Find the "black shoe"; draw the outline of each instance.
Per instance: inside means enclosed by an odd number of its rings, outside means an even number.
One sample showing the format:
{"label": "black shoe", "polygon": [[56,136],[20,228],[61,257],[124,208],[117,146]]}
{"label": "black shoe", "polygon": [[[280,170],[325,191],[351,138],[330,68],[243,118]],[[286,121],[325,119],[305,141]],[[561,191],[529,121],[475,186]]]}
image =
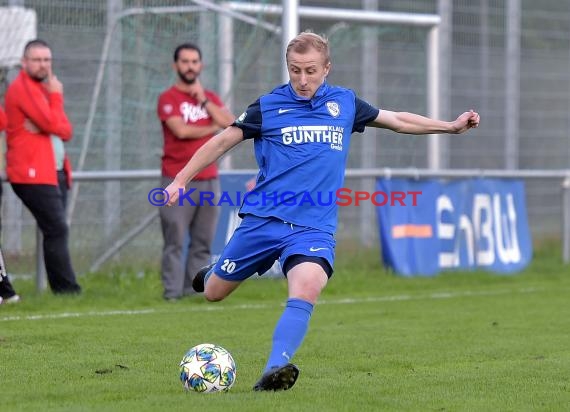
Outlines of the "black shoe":
{"label": "black shoe", "polygon": [[213,264],[211,264],[200,269],[193,279],[192,283],[192,287],[196,292],[200,293],[204,292],[205,286],[205,277],[208,272],[213,268],[215,264],[211,263]]}
{"label": "black shoe", "polygon": [[298,377],[299,373],[298,367],[290,363],[280,367],[274,367],[262,375],[258,382],[254,385],[253,390],[256,391],[271,391],[288,390],[294,385]]}

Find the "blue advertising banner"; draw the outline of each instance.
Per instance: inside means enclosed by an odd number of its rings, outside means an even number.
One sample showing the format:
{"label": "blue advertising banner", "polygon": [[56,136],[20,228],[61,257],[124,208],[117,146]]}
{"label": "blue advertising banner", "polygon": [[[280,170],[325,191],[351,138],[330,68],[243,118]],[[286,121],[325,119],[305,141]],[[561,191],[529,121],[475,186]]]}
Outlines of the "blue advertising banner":
{"label": "blue advertising banner", "polygon": [[443,270],[454,269],[483,269],[501,273],[510,273],[520,271],[532,260],[532,244],[527,218],[524,183],[517,180],[487,179],[469,179],[445,183],[437,180],[416,180],[392,178],[377,180],[377,190],[386,194],[392,201],[377,207],[383,262],[397,273],[406,276],[432,276]]}

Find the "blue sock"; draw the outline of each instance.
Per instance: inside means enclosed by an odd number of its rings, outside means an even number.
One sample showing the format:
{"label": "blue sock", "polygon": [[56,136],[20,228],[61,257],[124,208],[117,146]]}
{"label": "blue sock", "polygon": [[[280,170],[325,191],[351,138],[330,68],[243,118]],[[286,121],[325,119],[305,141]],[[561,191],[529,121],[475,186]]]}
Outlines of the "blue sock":
{"label": "blue sock", "polygon": [[290,362],[303,340],[308,328],[308,324],[313,310],[313,304],[300,299],[290,298],[287,302],[285,309],[274,330],[272,345],[272,349],[266,366],[265,371],[269,370],[272,366],[283,366]]}

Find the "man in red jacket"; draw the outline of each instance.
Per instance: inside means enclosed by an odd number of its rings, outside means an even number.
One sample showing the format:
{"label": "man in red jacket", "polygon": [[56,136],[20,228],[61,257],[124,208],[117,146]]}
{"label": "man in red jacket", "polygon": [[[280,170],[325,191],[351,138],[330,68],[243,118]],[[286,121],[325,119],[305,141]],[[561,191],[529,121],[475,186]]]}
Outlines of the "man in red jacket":
{"label": "man in red jacket", "polygon": [[[7,275],[6,269],[1,249],[0,250],[0,304],[5,303],[13,303],[18,302],[20,298],[15,291]],[[4,131],[6,127],[7,121],[6,116],[1,106],[0,109],[0,132]],[[0,180],[0,204],[1,206],[2,193],[3,189],[1,179]],[[1,227],[1,220],[0,222],[0,229]]]}
{"label": "man in red jacket", "polygon": [[44,259],[49,284],[54,293],[79,293],[81,289],[77,282],[71,263],[68,245],[68,228],[65,216],[65,208],[67,191],[71,182],[71,173],[69,160],[64,152],[63,141],[69,141],[72,137],[72,127],[64,111],[63,85],[52,72],[52,57],[50,48],[47,43],[41,40],[32,40],[26,45],[21,63],[22,69],[17,77],[10,85],[6,93],[5,106],[8,119],[7,134],[6,173],[14,191],[35,218],[43,236]]}

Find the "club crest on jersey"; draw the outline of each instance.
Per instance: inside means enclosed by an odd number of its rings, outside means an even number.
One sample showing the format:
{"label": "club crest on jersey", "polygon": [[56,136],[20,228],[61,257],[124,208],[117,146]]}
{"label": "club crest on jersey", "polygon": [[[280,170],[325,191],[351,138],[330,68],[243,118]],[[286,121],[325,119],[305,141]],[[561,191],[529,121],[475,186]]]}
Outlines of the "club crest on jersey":
{"label": "club crest on jersey", "polygon": [[339,116],[340,112],[340,108],[337,102],[333,101],[330,101],[326,103],[326,105],[327,109],[331,115],[331,116],[335,117],[335,118]]}

